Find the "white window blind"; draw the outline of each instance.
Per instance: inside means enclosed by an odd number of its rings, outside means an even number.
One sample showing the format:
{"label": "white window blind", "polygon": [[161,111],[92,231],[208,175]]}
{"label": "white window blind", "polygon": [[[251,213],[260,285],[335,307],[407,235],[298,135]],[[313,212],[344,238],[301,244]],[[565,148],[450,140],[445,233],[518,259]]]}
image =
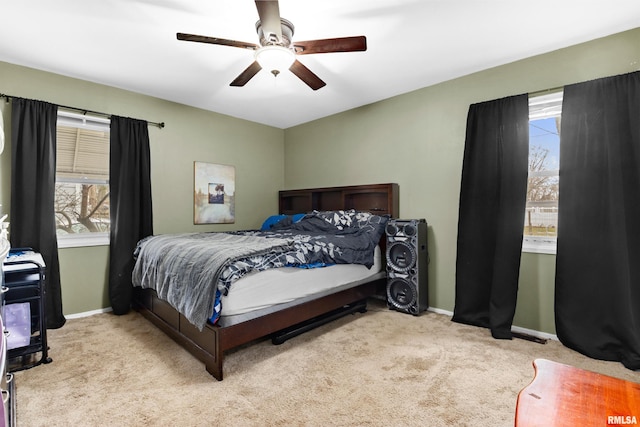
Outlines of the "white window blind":
{"label": "white window blind", "polygon": [[109,172],[109,119],[78,114],[63,111],[59,111],[57,125],[57,181],[65,182],[107,183]]}

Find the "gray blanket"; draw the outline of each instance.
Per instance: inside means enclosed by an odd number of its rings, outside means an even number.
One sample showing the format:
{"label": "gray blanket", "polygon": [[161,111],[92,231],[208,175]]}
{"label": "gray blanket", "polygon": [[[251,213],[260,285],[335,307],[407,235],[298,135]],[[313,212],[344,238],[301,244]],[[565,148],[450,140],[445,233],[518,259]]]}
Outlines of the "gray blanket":
{"label": "gray blanket", "polygon": [[290,248],[291,240],[238,235],[222,233],[188,233],[186,234],[158,235],[145,238],[138,244],[137,259],[132,275],[133,285],[155,290],[160,298],[168,302],[201,330],[213,312],[217,282],[220,274],[224,268],[235,260],[267,253],[285,251]]}

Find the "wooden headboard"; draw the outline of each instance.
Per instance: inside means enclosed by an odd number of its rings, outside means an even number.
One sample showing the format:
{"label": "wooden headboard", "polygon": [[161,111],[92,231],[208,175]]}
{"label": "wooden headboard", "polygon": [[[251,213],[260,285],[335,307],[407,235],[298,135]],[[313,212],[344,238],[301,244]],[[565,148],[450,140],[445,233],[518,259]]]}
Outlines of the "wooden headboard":
{"label": "wooden headboard", "polygon": [[[388,215],[392,218],[399,218],[399,186],[395,183],[377,184],[336,187],[316,188],[279,191],[279,214],[291,215],[301,213],[306,213],[316,210],[321,211],[354,209],[360,211],[366,211],[378,215]],[[380,245],[384,259],[386,255],[386,235],[382,234],[380,241]]]}
{"label": "wooden headboard", "polygon": [[367,211],[377,215],[388,215],[392,218],[399,218],[399,189],[398,184],[392,183],[382,184],[356,185],[352,186],[285,190],[279,192],[279,213],[290,215],[300,213],[305,213],[315,210],[323,211],[332,210],[354,209],[360,211]]}

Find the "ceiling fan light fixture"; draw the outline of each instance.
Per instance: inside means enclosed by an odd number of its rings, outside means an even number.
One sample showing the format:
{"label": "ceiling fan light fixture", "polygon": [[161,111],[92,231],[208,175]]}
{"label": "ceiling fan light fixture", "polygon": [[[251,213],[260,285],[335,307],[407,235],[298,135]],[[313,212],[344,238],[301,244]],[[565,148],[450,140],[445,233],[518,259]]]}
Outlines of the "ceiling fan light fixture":
{"label": "ceiling fan light fixture", "polygon": [[255,54],[255,60],[259,63],[262,68],[269,71],[276,76],[282,71],[290,68],[295,60],[295,53],[290,49],[281,46],[271,45],[269,46],[265,46],[258,49]]}

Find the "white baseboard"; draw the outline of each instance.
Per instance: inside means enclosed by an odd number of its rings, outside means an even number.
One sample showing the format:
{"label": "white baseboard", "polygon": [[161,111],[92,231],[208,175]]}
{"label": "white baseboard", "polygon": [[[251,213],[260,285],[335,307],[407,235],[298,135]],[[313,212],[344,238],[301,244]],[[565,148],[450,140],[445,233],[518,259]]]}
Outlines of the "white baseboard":
{"label": "white baseboard", "polygon": [[[516,326],[512,326],[512,331],[533,336],[538,338],[555,340],[556,341],[560,341],[555,334],[551,334],[535,330],[525,328]],[[453,318],[453,312],[436,308],[429,307],[427,311],[431,311],[435,313],[442,314],[446,315]]]}
{"label": "white baseboard", "polygon": [[[512,331],[520,333],[530,335],[536,337],[545,339],[549,339],[559,341],[556,335],[530,329],[520,327],[516,326],[512,326]],[[65,315],[65,319],[73,319],[87,317],[97,314],[105,313],[113,311],[111,307],[95,310],[80,313]],[[446,315],[453,318],[453,312],[437,308],[430,307],[426,310],[439,314]]]}
{"label": "white baseboard", "polygon": [[428,311],[434,312],[434,313],[446,315],[450,317],[453,317],[453,312],[446,310],[441,309],[432,307],[428,307],[427,310]]}
{"label": "white baseboard", "polygon": [[84,312],[72,314],[65,314],[65,318],[68,319],[74,319],[92,316],[92,315],[110,312],[112,311],[112,307],[108,307],[106,308],[100,309]]}
{"label": "white baseboard", "polygon": [[533,336],[539,338],[548,339],[552,340],[559,341],[558,337],[554,334],[547,333],[530,329],[520,327],[516,326],[512,326],[512,331]]}

